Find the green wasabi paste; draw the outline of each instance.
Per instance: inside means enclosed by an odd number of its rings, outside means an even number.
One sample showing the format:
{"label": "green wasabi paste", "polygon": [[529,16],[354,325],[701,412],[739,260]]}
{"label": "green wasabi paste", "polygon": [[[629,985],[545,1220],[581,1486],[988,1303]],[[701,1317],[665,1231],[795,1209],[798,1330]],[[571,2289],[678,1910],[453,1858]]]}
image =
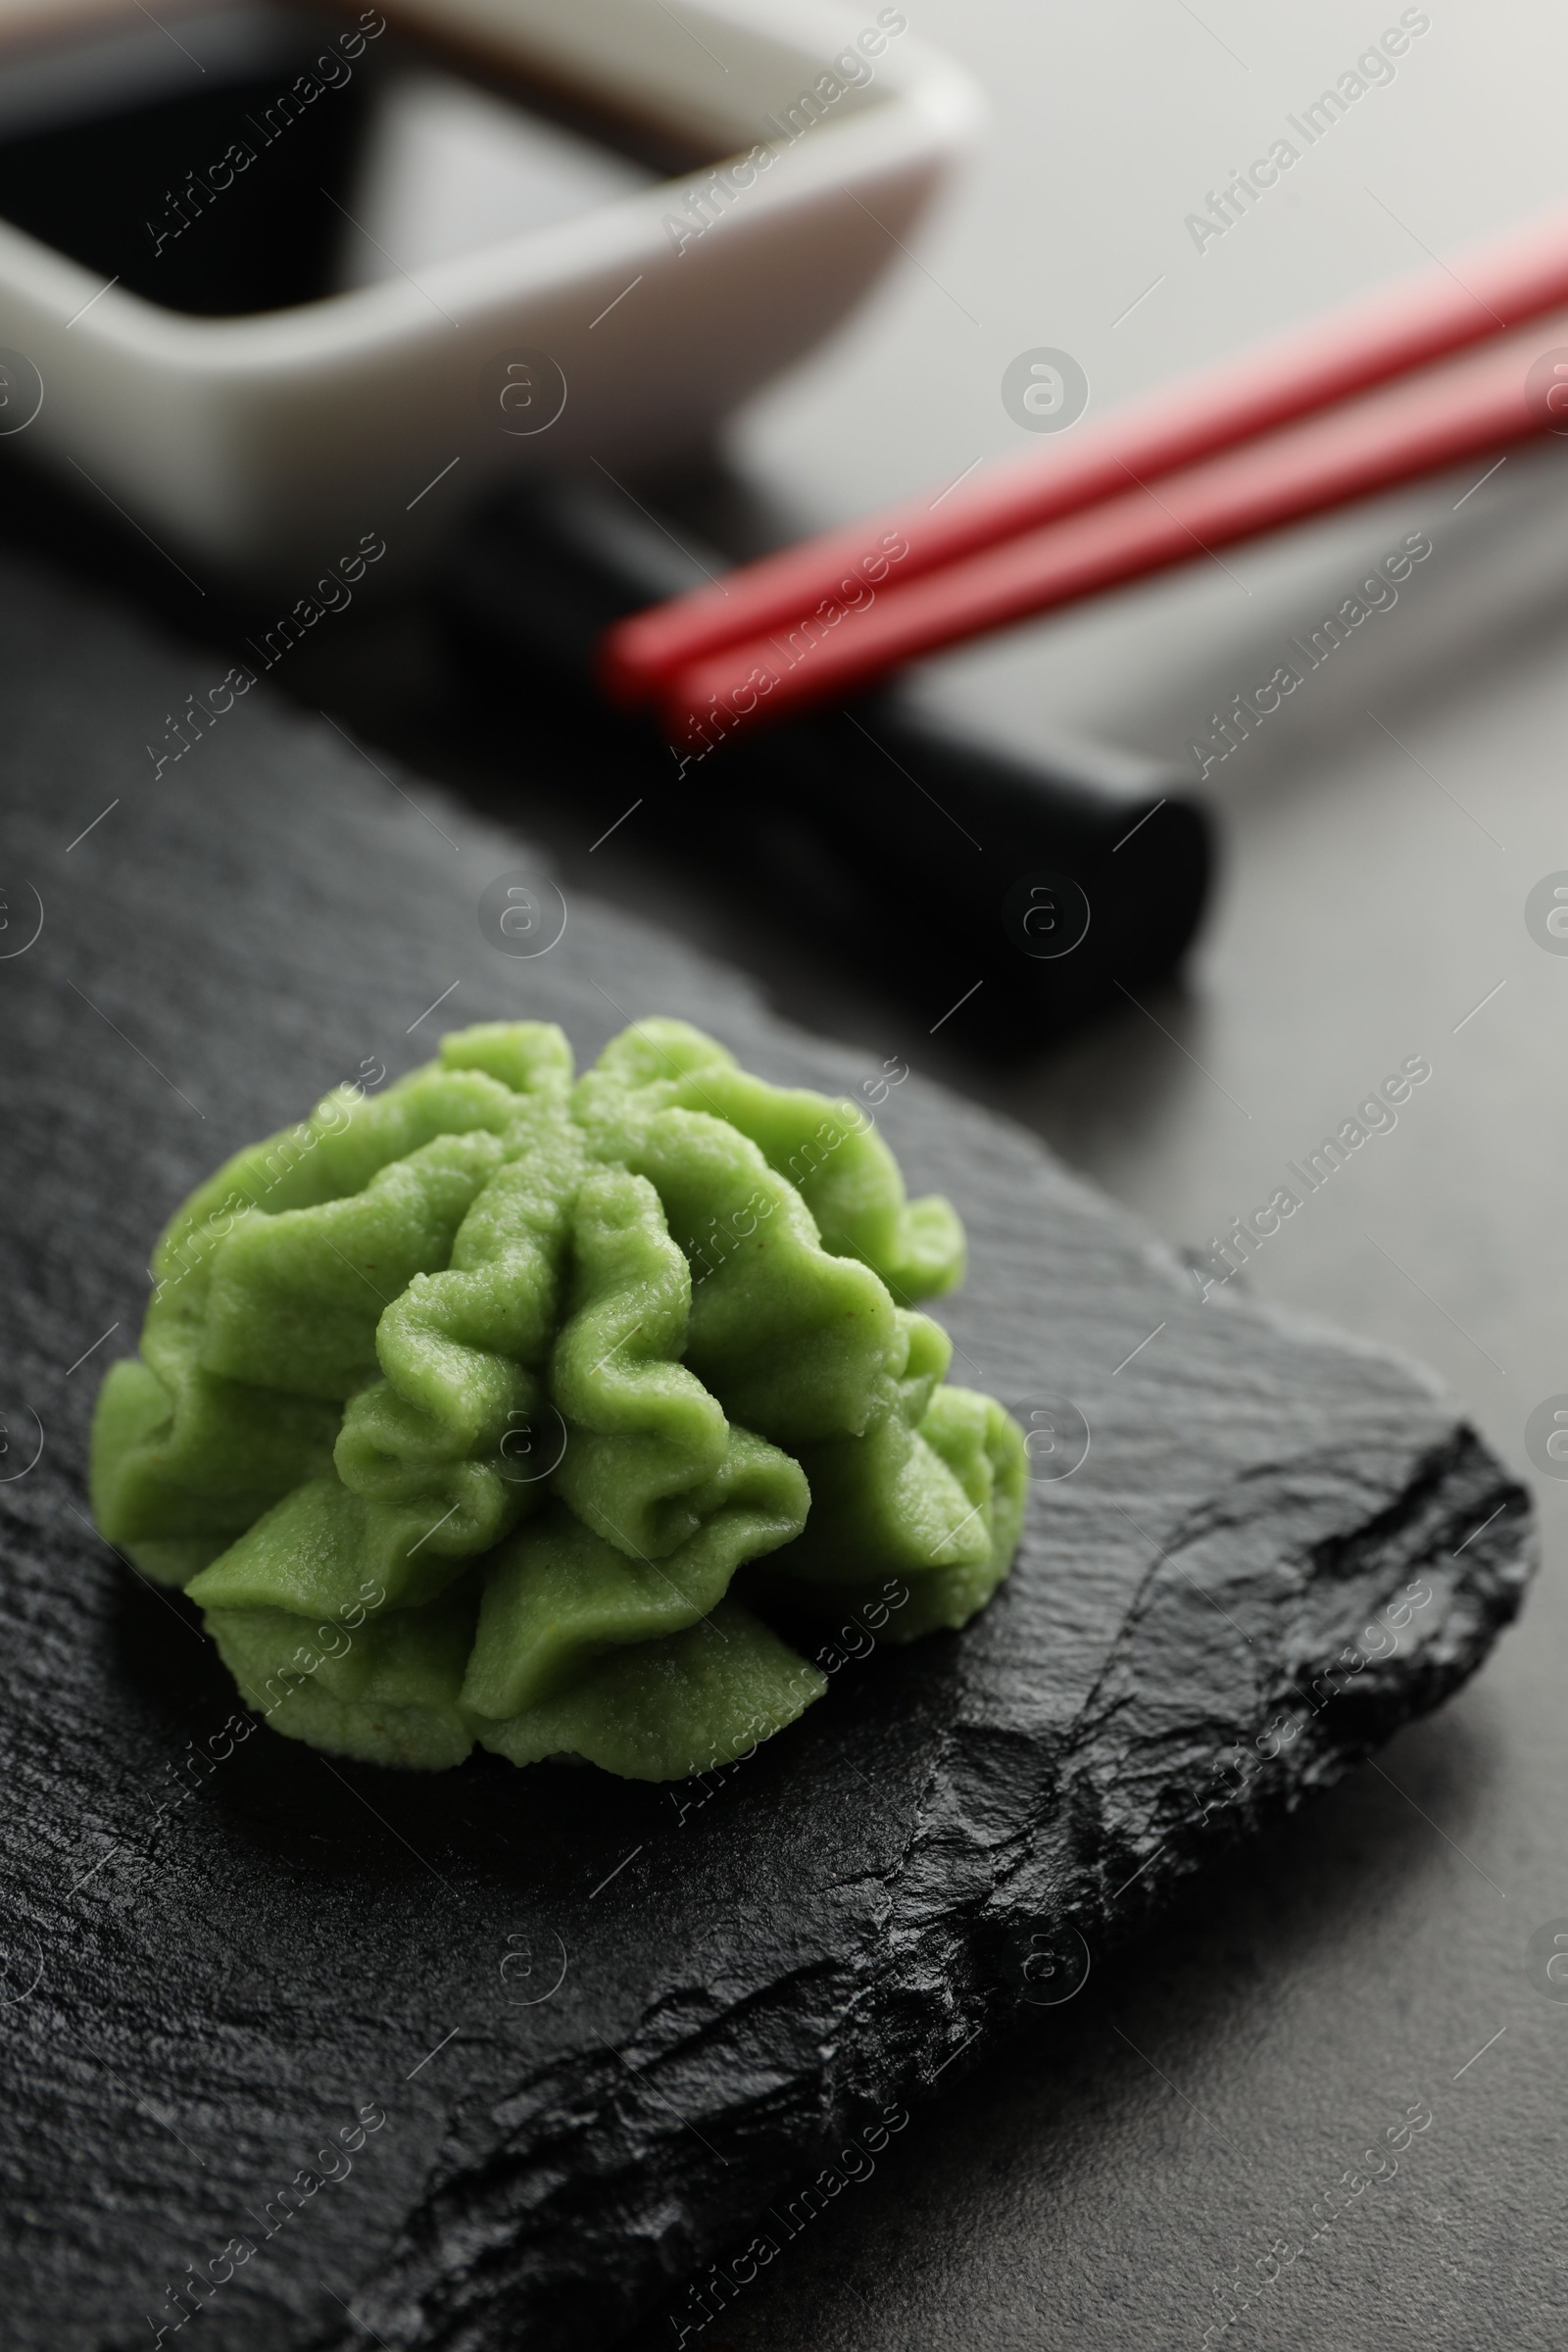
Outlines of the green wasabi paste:
{"label": "green wasabi paste", "polygon": [[827,1684],[773,1626],[867,1606],[893,1642],[965,1623],[1006,1575],[1021,1529],[1026,1484],[1022,1432],[993,1399],[944,1384],[952,1343],[911,1301],[953,1288],[963,1272],[963,1232],[945,1200],[908,1200],[894,1157],[860,1106],[750,1077],[724,1049],[682,1021],[652,1018],[624,1031],[579,1080],[564,1033],[546,1023],[486,1023],[444,1038],[439,1057],[373,1097],[340,1087],[299,1126],[241,1152],[188,1199],[161,1237],[138,1356],[113,1365],[100,1392],[92,1436],[91,1495],[100,1531],[151,1579],[187,1588],[247,1703],[284,1733],[339,1754],[434,1770],[459,1763],[476,1742],[519,1764],[570,1753],[627,1778],[675,1780],[736,1755],[797,1718]]}

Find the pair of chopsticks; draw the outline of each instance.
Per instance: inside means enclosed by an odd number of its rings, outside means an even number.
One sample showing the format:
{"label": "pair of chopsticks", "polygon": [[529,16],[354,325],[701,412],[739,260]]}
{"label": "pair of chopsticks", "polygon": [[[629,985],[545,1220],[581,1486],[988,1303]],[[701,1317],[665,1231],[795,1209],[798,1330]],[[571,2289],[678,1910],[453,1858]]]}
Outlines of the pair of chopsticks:
{"label": "pair of chopsticks", "polygon": [[1568,318],[1558,322],[1566,363],[1558,372],[1544,317],[1568,306],[1568,215],[1559,214],[1464,258],[1459,267],[1361,300],[1248,357],[1142,400],[1065,442],[996,467],[969,489],[903,505],[732,571],[716,584],[633,615],[606,634],[601,677],[615,701],[654,706],[674,742],[707,747],[742,724],[847,698],[898,664],[1549,430],[1568,432]]}

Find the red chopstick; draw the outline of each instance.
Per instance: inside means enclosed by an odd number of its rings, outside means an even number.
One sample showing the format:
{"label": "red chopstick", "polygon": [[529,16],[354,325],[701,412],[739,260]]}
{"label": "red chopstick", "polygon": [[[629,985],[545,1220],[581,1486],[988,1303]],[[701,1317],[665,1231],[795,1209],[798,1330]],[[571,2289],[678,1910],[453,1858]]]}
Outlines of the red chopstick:
{"label": "red chopstick", "polygon": [[1365,298],[1247,357],[1140,401],[1059,443],[1004,464],[970,487],[905,505],[816,537],[731,573],[722,582],[632,616],[606,634],[601,673],[609,693],[627,702],[668,700],[670,680],[724,645],[749,643],[833,600],[848,576],[864,582],[884,536],[907,548],[882,575],[902,585],[1124,491],[1129,476],[1145,483],[1568,304],[1568,214],[1557,214],[1461,259],[1457,270]]}
{"label": "red chopstick", "polygon": [[[671,677],[661,698],[661,713],[673,743],[704,751],[757,713],[770,720],[823,700],[840,700],[896,665],[1443,467],[1498,451],[1548,428],[1550,415],[1526,396],[1526,375],[1549,339],[1538,325],[1188,468],[936,571],[885,592],[813,640],[799,624],[708,654]],[[1551,327],[1568,348],[1568,317]]]}

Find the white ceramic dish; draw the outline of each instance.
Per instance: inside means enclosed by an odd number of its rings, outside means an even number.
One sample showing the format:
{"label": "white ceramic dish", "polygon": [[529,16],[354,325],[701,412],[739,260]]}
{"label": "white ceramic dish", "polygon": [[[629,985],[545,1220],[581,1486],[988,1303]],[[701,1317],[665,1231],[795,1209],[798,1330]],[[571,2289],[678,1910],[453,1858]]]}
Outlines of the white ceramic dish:
{"label": "white ceramic dish", "polygon": [[[152,533],[222,571],[284,580],[370,532],[397,546],[400,570],[450,524],[455,509],[510,475],[596,461],[619,473],[703,443],[732,407],[833,328],[885,268],[981,119],[973,84],[907,30],[901,11],[870,0],[831,9],[801,0],[388,0],[394,29],[479,41],[527,72],[575,85],[613,110],[633,109],[725,163],[682,180],[637,186],[572,217],[295,308],[231,318],[194,317],[137,297],[0,220],[0,345],[24,354],[43,380],[36,419],[0,448],[82,471]],[[31,0],[8,0],[0,24],[37,17]],[[548,408],[560,410],[543,429],[521,430]],[[103,0],[98,18],[135,0]]]}

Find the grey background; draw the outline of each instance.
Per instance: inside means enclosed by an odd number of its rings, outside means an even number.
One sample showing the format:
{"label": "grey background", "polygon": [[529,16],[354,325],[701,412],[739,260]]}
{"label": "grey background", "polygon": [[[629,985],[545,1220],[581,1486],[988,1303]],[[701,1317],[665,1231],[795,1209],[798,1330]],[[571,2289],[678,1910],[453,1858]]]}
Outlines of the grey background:
{"label": "grey background", "polygon": [[[679,845],[633,821],[598,853],[559,801],[516,786],[518,827],[551,839],[566,879],[631,903],[760,972],[782,1010],[1005,1106],[1175,1241],[1197,1245],[1254,1203],[1405,1054],[1426,1054],[1433,1080],[1256,1258],[1254,1289],[1417,1354],[1443,1371],[1505,1459],[1529,1474],[1522,1434],[1532,1409],[1568,1386],[1568,1221],[1560,1197],[1568,1113],[1560,1067],[1568,959],[1541,952],[1523,923],[1532,885],[1568,864],[1562,766],[1565,460],[1555,445],[1379,503],[934,665],[931,689],[1005,734],[1064,725],[1178,759],[1216,704],[1252,685],[1409,530],[1435,545],[1402,592],[1210,778],[1229,843],[1223,889],[1184,986],[1004,1079],[955,1058],[921,1016],[799,952],[785,906],[711,893],[683,875]],[[997,2347],[1196,2347],[1216,2319],[1215,2282],[1246,2276],[1414,2100],[1434,2116],[1389,2179],[1263,2290],[1227,2340],[1261,2346],[1557,2347],[1566,2335],[1559,2121],[1567,2010],[1529,1980],[1529,1937],[1568,1912],[1563,1825],[1564,1490],[1539,1478],[1547,1563],[1526,1616],[1475,1687],[1248,1862],[1214,1878],[1172,1931],[1045,2019],[1012,2059],[955,2088],[699,2341],[760,2352],[994,2352]],[[1001,403],[1002,372],[1021,349],[1063,347],[1088,370],[1092,414],[1560,199],[1567,22],[1544,7],[1433,0],[1430,31],[1247,219],[1200,256],[1182,221],[1399,16],[1357,0],[1294,12],[1232,0],[1132,0],[1079,12],[1018,0],[914,0],[911,23],[978,73],[995,117],[969,181],[853,329],[741,420],[739,462],[802,526],[956,477],[978,457],[1026,445]],[[503,769],[453,723],[418,617],[389,613],[300,651],[287,685],[434,772],[492,791]]]}

